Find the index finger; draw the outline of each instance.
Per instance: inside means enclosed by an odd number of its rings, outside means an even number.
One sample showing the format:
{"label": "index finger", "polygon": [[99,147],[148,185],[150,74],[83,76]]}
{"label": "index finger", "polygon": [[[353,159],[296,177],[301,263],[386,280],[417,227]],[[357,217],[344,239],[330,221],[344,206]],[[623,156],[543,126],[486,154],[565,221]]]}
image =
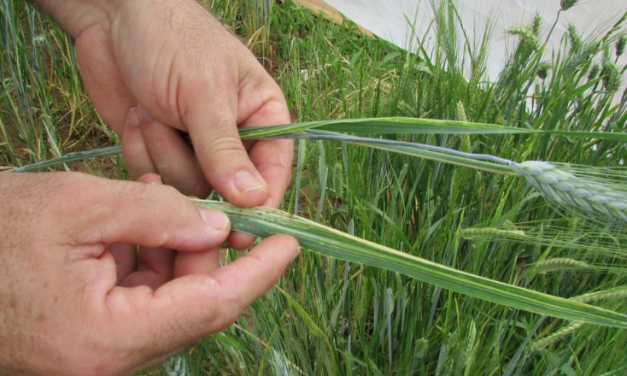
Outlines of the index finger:
{"label": "index finger", "polygon": [[[290,182],[294,145],[293,139],[278,139],[274,140],[256,140],[248,152],[251,160],[269,186],[269,196],[262,206],[278,208]],[[285,124],[290,122],[287,106],[277,85],[279,95],[266,102],[254,112],[239,122],[241,127],[251,126],[265,126]],[[247,103],[241,103],[242,110],[237,113],[247,114],[246,107]]]}
{"label": "index finger", "polygon": [[[294,149],[294,142],[290,139],[244,141],[244,145],[249,148],[249,156],[254,165],[268,185],[268,197],[262,205],[275,208],[280,206],[290,181]],[[270,79],[252,84],[246,84],[240,91],[240,100],[238,104],[238,123],[240,127],[255,126],[265,126],[285,124],[290,122],[289,111],[283,95],[277,84]],[[229,235],[228,242],[230,246],[239,249],[248,248],[256,238],[250,235],[234,231]],[[265,102],[259,103],[265,98]]]}

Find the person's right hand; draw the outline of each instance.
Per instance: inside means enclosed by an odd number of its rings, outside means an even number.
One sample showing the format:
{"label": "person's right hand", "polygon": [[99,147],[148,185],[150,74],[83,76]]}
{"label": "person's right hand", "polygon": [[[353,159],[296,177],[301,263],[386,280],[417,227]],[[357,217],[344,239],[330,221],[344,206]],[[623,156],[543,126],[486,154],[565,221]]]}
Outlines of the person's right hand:
{"label": "person's right hand", "polygon": [[[245,256],[220,269],[217,248],[229,234],[229,221],[222,212],[199,209],[171,187],[132,182],[107,180],[76,173],[30,174],[2,173],[0,177],[0,210],[3,220],[0,229],[0,374],[101,375],[130,374],[153,365],[175,354],[200,338],[229,326],[248,305],[275,284],[286,266],[299,253],[294,238],[280,235],[266,239]],[[143,181],[155,181],[155,177],[147,177]],[[141,245],[139,253],[131,245]]]}
{"label": "person's right hand", "polygon": [[[133,180],[146,173],[158,173],[166,184],[173,186],[185,194],[205,198],[213,188],[231,204],[246,207],[262,205],[278,208],[290,181],[293,147],[293,140],[261,140],[241,142],[237,127],[275,125],[289,123],[290,118],[287,105],[281,89],[249,50],[212,15],[194,0],[38,0],[75,39],[77,59],[87,93],[104,121],[124,139],[128,137],[123,128],[124,122],[131,118],[143,132],[144,145],[124,141],[124,157]],[[193,144],[193,149],[182,140],[178,131],[188,132]]]}

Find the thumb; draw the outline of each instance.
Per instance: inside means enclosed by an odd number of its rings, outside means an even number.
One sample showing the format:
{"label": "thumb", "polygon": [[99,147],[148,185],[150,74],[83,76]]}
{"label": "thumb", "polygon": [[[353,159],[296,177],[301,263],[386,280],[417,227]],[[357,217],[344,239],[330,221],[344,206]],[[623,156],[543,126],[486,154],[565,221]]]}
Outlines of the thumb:
{"label": "thumb", "polygon": [[142,320],[149,319],[146,323],[137,329],[145,328],[145,332],[137,334],[148,338],[168,336],[167,341],[171,346],[181,346],[223,329],[232,324],[247,307],[276,283],[287,266],[299,253],[298,244],[294,238],[286,235],[277,235],[266,239],[258,245],[247,255],[207,275],[194,275],[178,278],[162,286],[151,295],[142,310],[144,312]]}
{"label": "thumb", "polygon": [[[247,207],[261,205],[268,199],[269,189],[267,183],[255,167],[242,143],[238,131],[236,113],[235,109],[228,111],[229,105],[225,106],[224,102],[215,100],[205,106],[206,112],[192,114],[188,120],[190,135],[194,143],[194,147],[204,173],[210,183],[226,200],[235,205]],[[208,118],[212,122],[208,127],[206,123]]]}

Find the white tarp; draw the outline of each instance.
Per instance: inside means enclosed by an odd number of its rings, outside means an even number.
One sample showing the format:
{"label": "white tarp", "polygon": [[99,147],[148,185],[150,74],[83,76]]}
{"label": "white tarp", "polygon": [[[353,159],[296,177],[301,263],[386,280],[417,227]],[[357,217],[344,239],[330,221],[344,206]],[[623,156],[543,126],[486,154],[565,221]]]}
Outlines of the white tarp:
{"label": "white tarp", "polygon": [[[493,36],[489,55],[488,78],[494,80],[502,69],[509,52],[515,45],[518,37],[506,35],[509,28],[527,26],[538,12],[543,20],[543,31],[546,35],[555,21],[560,5],[560,0],[454,0],[463,24],[470,37],[480,37],[487,23],[491,22],[493,26]],[[324,0],[330,5],[356,23],[371,31],[379,37],[389,41],[400,47],[416,46],[416,42],[411,42],[412,32],[408,20],[415,20],[416,35],[421,37],[425,34],[434,16],[432,1],[408,0]],[[573,24],[585,40],[589,37],[599,37],[609,30],[627,10],[627,0],[580,0],[575,6],[566,11],[561,12],[560,20],[552,36],[545,54],[545,59],[550,59],[552,49],[558,46],[569,24]],[[428,52],[432,44],[432,39],[427,39],[425,44]],[[623,65],[627,63],[625,54],[619,62]]]}

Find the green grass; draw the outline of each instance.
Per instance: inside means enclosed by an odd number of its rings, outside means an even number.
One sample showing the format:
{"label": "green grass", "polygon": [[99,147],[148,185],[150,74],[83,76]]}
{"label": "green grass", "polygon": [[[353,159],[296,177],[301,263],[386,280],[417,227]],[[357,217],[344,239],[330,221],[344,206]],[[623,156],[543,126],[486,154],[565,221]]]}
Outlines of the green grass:
{"label": "green grass", "polygon": [[[627,366],[623,345],[627,340],[627,331],[588,324],[534,352],[531,345],[569,325],[567,321],[548,318],[459,294],[392,272],[305,252],[287,271],[277,287],[253,304],[233,327],[204,340],[185,355],[189,374],[288,375],[471,375],[624,374]],[[595,36],[595,40],[582,40],[574,29],[564,36],[562,47],[547,64],[536,56],[544,38],[535,19],[520,27],[511,38],[519,42],[497,82],[487,83],[484,78],[487,39],[476,47],[461,37],[468,33],[457,23],[456,10],[445,1],[431,27],[436,29],[438,54],[409,54],[385,42],[361,36],[353,25],[336,26],[290,3],[276,4],[268,16],[260,19],[250,1],[220,0],[205,2],[260,55],[284,91],[295,121],[394,116],[404,116],[491,123],[538,130],[624,132],[627,115],[624,92],[614,92],[616,71],[624,73],[625,67],[612,68],[619,31]],[[352,235],[441,264],[486,278],[566,298],[625,285],[625,227],[600,227],[580,214],[551,207],[519,179],[348,144],[304,140],[298,141],[298,166],[282,208]],[[53,25],[19,1],[0,0],[3,54],[0,58],[3,85],[0,89],[0,166],[19,166],[73,151],[92,149],[110,139],[84,93],[68,38]],[[581,164],[596,168],[625,166],[625,142],[557,136],[515,135],[413,135],[385,137],[443,146],[467,152],[489,154],[516,161],[539,160]],[[524,231],[528,238],[504,237],[463,238],[463,229],[476,227]],[[124,178],[123,165],[104,160],[73,166],[101,175]],[[556,257],[588,262],[590,269],[560,268],[538,273],[538,264]],[[624,297],[594,302],[601,307],[627,314]],[[465,45],[463,57],[452,46]]]}

